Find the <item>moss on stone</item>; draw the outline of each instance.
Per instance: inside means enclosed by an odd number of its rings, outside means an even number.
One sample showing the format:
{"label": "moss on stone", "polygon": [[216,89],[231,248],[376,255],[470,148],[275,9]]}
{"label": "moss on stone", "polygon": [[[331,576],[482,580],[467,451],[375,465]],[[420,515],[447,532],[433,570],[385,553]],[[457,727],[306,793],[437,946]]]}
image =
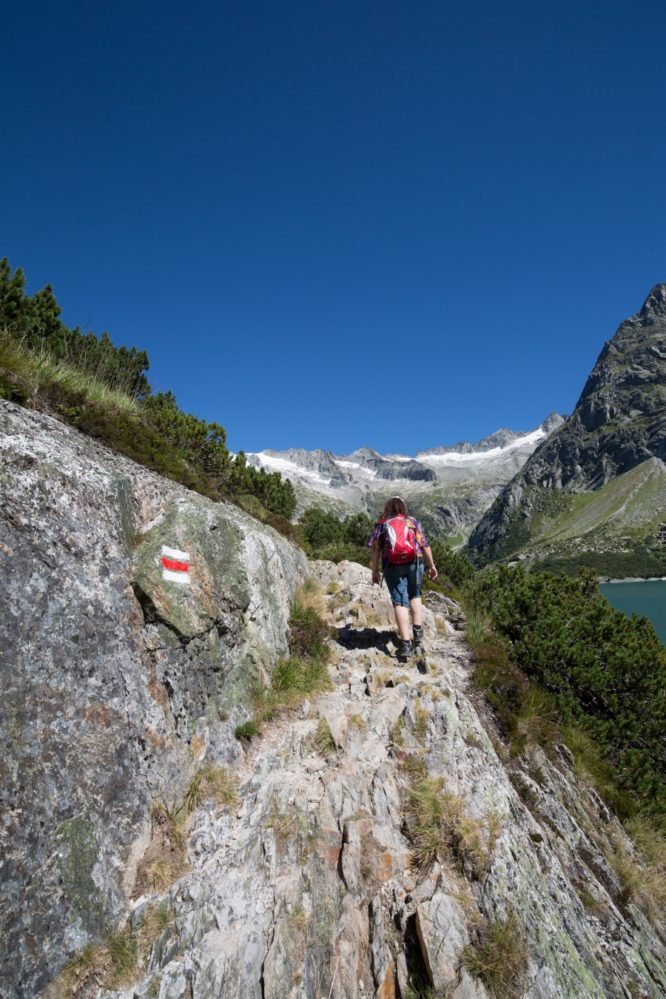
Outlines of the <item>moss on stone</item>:
{"label": "moss on stone", "polygon": [[64,893],[73,909],[78,914],[89,931],[101,930],[105,923],[104,900],[92,877],[92,873],[99,856],[99,846],[93,825],[85,815],[79,814],[65,821],[58,827],[54,837]]}

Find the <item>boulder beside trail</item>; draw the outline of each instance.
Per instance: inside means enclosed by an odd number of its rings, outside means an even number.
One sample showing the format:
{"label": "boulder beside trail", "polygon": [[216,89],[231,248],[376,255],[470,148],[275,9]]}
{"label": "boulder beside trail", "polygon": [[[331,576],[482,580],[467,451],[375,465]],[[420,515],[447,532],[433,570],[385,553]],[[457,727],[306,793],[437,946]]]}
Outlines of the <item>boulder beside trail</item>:
{"label": "boulder beside trail", "polygon": [[51,418],[0,401],[0,636],[2,771],[1,849],[3,858],[0,896],[3,948],[0,995],[33,997],[73,955],[114,928],[125,912],[139,861],[149,841],[151,808],[157,800],[177,801],[201,758],[230,762],[240,753],[232,728],[247,717],[251,689],[286,650],[290,599],[306,571],[306,558],[276,533],[229,504],[213,502],[151,472]]}

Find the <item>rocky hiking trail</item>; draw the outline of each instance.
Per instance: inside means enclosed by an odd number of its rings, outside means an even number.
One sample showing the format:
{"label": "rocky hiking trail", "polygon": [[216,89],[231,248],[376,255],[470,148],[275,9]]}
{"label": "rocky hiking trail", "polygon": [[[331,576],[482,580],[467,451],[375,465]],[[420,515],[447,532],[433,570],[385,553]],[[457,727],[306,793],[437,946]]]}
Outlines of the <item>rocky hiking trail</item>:
{"label": "rocky hiking trail", "polygon": [[326,595],[328,620],[338,629],[329,670],[333,688],[267,725],[263,734],[248,744],[233,772],[238,788],[232,806],[203,805],[192,815],[188,847],[190,870],[165,892],[139,898],[130,917],[137,925],[151,904],[167,902],[172,917],[153,945],[139,984],[102,995],[126,999],[214,999],[388,999],[516,997],[658,996],[666,994],[665,948],[640,908],[622,900],[622,885],[602,851],[603,839],[622,836],[621,828],[592,791],[581,790],[564,759],[552,763],[538,748],[508,776],[505,750],[483,725],[468,688],[471,658],[456,605],[438,596],[424,617],[429,673],[397,664],[388,654],[392,614],[386,591],[371,587],[369,571],[351,563],[313,563],[314,575]]}

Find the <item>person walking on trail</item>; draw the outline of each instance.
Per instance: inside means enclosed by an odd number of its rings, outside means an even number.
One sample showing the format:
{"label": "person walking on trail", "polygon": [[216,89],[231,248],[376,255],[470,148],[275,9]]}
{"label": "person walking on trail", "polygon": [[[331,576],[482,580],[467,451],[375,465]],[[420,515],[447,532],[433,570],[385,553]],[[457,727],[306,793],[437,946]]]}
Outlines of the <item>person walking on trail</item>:
{"label": "person walking on trail", "polygon": [[[422,525],[417,519],[409,515],[405,501],[397,495],[386,502],[382,517],[377,523],[368,543],[371,548],[371,567],[373,584],[380,584],[379,561],[381,555],[384,577],[393,603],[398,634],[398,644],[397,657],[404,662],[414,649],[421,649],[423,638],[423,614],[421,596],[421,588],[426,562],[429,580],[435,581],[438,574]],[[410,624],[410,611],[413,630],[413,645]]]}

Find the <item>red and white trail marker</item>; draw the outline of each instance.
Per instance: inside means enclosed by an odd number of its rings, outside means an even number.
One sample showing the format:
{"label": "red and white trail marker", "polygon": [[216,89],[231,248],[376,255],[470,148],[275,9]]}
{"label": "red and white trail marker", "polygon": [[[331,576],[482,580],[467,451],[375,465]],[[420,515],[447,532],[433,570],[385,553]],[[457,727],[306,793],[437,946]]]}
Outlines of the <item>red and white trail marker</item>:
{"label": "red and white trail marker", "polygon": [[181,584],[190,584],[190,554],[177,549],[162,545],[161,554],[162,575],[163,579]]}

